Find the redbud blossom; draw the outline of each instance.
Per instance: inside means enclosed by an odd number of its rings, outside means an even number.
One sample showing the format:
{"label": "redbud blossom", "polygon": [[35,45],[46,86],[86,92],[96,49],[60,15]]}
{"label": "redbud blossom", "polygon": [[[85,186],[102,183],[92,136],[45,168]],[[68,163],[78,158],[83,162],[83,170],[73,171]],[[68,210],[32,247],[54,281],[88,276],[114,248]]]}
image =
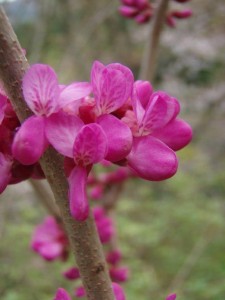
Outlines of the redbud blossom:
{"label": "redbud blossom", "polygon": [[53,217],[46,217],[43,223],[39,224],[36,228],[34,232],[32,237],[31,246],[34,251],[38,253],[46,260],[50,261],[54,260],[58,258],[64,259],[67,255],[68,241],[66,236],[63,230]]}
{"label": "redbud blossom", "polygon": [[70,296],[65,289],[61,288],[58,288],[58,289],[54,298],[54,300],[71,300],[71,297]]}

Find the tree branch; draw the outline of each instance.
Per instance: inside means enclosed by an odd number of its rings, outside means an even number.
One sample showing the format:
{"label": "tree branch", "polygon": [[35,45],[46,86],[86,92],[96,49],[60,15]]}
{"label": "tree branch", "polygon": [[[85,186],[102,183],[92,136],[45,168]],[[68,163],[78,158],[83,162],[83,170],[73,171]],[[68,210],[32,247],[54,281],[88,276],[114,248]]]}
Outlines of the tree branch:
{"label": "tree branch", "polygon": [[169,0],[161,0],[157,8],[153,22],[153,24],[150,24],[149,33],[149,39],[147,42],[146,48],[142,60],[140,72],[139,79],[152,81],[153,80],[156,67],[157,58],[159,42],[160,42],[160,38],[165,19],[165,17],[168,7]]}
{"label": "tree branch", "polygon": [[[111,284],[101,244],[98,236],[93,218],[91,214],[85,222],[78,222],[71,217],[67,195],[68,193],[68,184],[63,169],[63,157],[57,153],[54,149],[48,148],[40,161],[42,168],[54,194],[58,206],[70,241],[71,247],[76,259],[81,275],[82,280],[87,294],[87,298],[91,300],[114,300]],[[33,114],[24,102],[21,86],[22,79],[25,72],[29,66],[14,32],[6,16],[2,7],[0,5],[0,76],[3,82],[4,87],[21,122]]]}

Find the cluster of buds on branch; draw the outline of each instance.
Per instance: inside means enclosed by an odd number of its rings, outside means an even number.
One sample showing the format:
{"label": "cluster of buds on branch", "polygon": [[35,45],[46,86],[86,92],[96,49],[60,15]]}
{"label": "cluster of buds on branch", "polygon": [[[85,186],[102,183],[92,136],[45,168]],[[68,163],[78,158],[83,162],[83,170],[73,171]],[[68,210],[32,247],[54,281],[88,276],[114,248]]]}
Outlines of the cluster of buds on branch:
{"label": "cluster of buds on branch", "polygon": [[[156,5],[152,4],[149,0],[121,0],[121,5],[119,8],[119,12],[125,17],[134,19],[137,23],[142,24],[149,22],[151,19],[155,14],[156,10]],[[184,19],[189,18],[192,14],[192,10],[190,9],[187,9],[183,10],[173,10],[169,11],[166,15],[166,24],[171,27],[175,27],[176,25],[176,19]],[[179,3],[184,3],[189,1],[191,0],[173,0]]]}
{"label": "cluster of buds on branch", "polygon": [[[68,238],[61,224],[57,223],[53,216],[47,216],[44,221],[35,228],[32,238],[31,244],[31,248],[47,261],[52,261],[59,259],[64,262],[67,260],[70,251]],[[107,263],[108,263],[110,276],[116,291],[118,288],[121,292],[123,290],[118,284],[126,281],[128,277],[128,268],[124,266],[120,266],[122,255],[120,249],[108,250],[110,248],[104,247],[105,255]],[[94,218],[101,243],[107,246],[111,241],[115,234],[115,227],[112,219],[106,215],[105,210],[99,206],[93,208],[93,212]],[[69,280],[76,280],[80,279],[79,267],[72,267],[62,273],[64,277]],[[78,286],[75,290],[74,295],[78,298],[85,297],[86,293],[83,286]]]}

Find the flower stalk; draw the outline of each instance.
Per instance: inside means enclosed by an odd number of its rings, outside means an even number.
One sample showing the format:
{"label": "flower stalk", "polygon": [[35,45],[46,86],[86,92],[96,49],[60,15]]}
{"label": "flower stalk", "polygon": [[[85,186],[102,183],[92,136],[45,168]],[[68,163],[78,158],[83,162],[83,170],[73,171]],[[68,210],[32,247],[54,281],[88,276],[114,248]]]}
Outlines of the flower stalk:
{"label": "flower stalk", "polygon": [[[54,194],[55,199],[60,211],[63,222],[70,241],[72,251],[75,256],[76,260],[87,295],[87,299],[92,300],[113,300],[114,298],[111,286],[111,282],[109,276],[102,248],[96,229],[92,215],[90,214],[86,221],[78,222],[71,217],[68,198],[68,183],[63,170],[63,158],[53,148],[49,147],[41,158],[40,163],[42,168]],[[4,85],[4,88],[12,102],[15,111],[21,123],[33,114],[24,101],[21,87],[22,79],[29,66],[22,49],[1,5],[0,8],[0,77]]]}
{"label": "flower stalk", "polygon": [[147,42],[141,65],[140,75],[139,78],[143,80],[149,80],[151,83],[154,78],[155,71],[157,63],[158,48],[162,31],[163,25],[164,25],[169,2],[169,0],[160,0],[154,17],[153,24],[150,24],[149,39]]}

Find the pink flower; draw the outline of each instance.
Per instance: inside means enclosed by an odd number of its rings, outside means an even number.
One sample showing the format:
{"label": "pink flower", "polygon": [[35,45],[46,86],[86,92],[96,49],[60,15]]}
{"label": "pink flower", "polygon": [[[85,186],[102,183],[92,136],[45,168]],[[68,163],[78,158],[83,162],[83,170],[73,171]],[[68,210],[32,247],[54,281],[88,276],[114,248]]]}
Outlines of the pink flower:
{"label": "pink flower", "polygon": [[115,300],[126,300],[125,294],[121,286],[117,283],[113,282],[112,285],[113,291],[115,296]]}
{"label": "pink flower", "polygon": [[175,19],[186,19],[192,16],[193,13],[191,9],[185,9],[187,10],[177,11],[179,10],[170,11],[167,16],[166,19],[167,25],[171,27],[175,27],[176,26],[176,22]]}
{"label": "pink flower", "polygon": [[70,208],[72,216],[79,221],[83,221],[88,217],[89,211],[89,207],[86,192],[87,177],[92,165],[100,162],[105,159],[115,162],[125,158],[131,150],[132,144],[132,134],[129,127],[114,116],[109,114],[124,104],[131,95],[133,83],[133,75],[129,69],[119,64],[111,64],[106,67],[99,62],[95,62],[92,68],[91,74],[93,91],[95,97],[97,114],[96,123],[84,124],[82,120],[74,115],[69,115],[64,112],[59,112],[49,116],[45,126],[47,139],[58,152],[65,156],[72,158],[74,162],[69,175],[69,190]]}
{"label": "pink flower", "polygon": [[137,23],[144,23],[148,22],[151,17],[152,17],[153,11],[152,7],[148,0],[121,0],[122,4],[119,9],[119,12],[125,17],[129,18],[133,18],[135,19]]}
{"label": "pink flower", "polygon": [[146,84],[138,85],[134,87],[132,102],[133,106],[133,110],[122,119],[131,127],[134,137],[132,149],[127,158],[128,165],[142,178],[155,181],[162,180],[169,178],[175,174],[177,169],[178,163],[176,155],[174,151],[179,150],[189,143],[192,137],[192,131],[189,125],[185,122],[176,118],[180,110],[179,102],[174,98],[161,91],[153,93],[151,91],[151,87]]}
{"label": "pink flower", "polygon": [[93,210],[93,213],[97,228],[101,243],[105,243],[109,242],[113,235],[114,235],[115,231],[113,224],[112,219],[108,217],[107,216],[103,208],[99,207],[95,207]]}
{"label": "pink flower", "polygon": [[172,294],[168,296],[167,296],[166,300],[175,300],[176,298],[176,294]]}
{"label": "pink flower", "polygon": [[75,295],[77,298],[81,298],[85,296],[86,294],[85,290],[83,286],[78,286],[80,287],[77,287],[75,291]]}
{"label": "pink flower", "polygon": [[74,83],[66,87],[59,86],[57,76],[53,69],[47,65],[37,64],[30,67],[23,78],[23,92],[26,103],[35,115],[27,119],[21,126],[15,137],[12,148],[13,156],[23,164],[27,165],[32,164],[38,161],[48,145],[48,141],[46,137],[46,123],[49,117],[73,102],[78,100],[88,95],[91,91],[91,86],[87,83]]}
{"label": "pink flower", "polygon": [[116,249],[117,250],[114,250],[108,253],[106,259],[108,263],[112,265],[116,265],[120,262],[122,255],[120,250]]}
{"label": "pink flower", "polygon": [[58,288],[58,289],[54,298],[54,300],[71,300],[71,297],[70,296],[65,289],[61,288]]}
{"label": "pink flower", "polygon": [[127,281],[129,275],[129,271],[127,267],[114,267],[110,269],[109,274],[110,272],[110,276],[112,280],[112,281],[119,282],[123,282]]}
{"label": "pink flower", "polygon": [[53,217],[46,217],[43,223],[39,224],[36,228],[34,232],[32,237],[31,246],[34,251],[38,253],[46,260],[50,261],[54,260],[58,258],[64,259],[65,258],[67,254],[68,242],[67,238],[62,228],[57,223]]}
{"label": "pink flower", "polygon": [[80,278],[80,276],[79,269],[75,267],[73,267],[69,269],[63,273],[64,277],[69,280],[75,280],[79,278]]}

